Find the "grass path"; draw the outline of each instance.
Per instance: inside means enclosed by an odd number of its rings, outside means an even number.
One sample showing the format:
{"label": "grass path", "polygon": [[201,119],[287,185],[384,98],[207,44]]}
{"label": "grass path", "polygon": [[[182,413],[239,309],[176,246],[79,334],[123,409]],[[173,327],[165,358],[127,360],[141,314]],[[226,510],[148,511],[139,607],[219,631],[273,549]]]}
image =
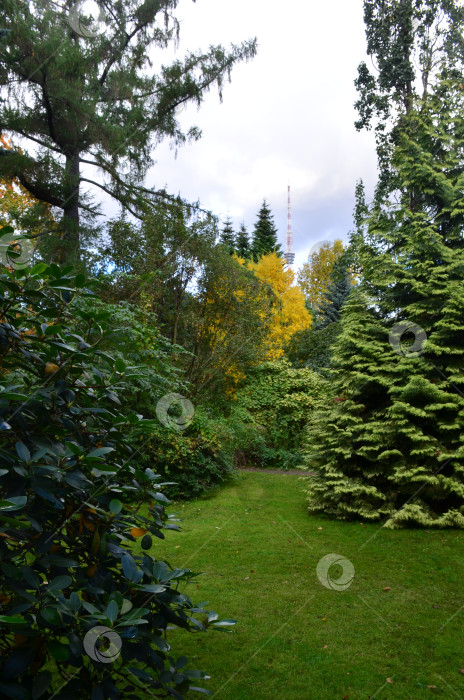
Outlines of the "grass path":
{"label": "grass path", "polygon": [[[223,617],[238,619],[234,634],[211,633],[190,635],[180,629],[169,633],[174,655],[186,654],[195,665],[212,675],[207,686],[216,700],[368,700],[422,700],[435,697],[464,699],[464,638],[463,531],[390,531],[359,523],[340,523],[307,514],[299,476],[246,472],[208,498],[170,508],[181,513],[183,533],[167,532],[165,541],[156,544],[157,552],[177,565],[208,573],[185,590],[195,602],[206,601]],[[321,557],[334,552],[352,561],[356,577],[345,591],[326,589],[317,578],[316,567]],[[334,564],[330,573],[337,577],[342,569]]]}

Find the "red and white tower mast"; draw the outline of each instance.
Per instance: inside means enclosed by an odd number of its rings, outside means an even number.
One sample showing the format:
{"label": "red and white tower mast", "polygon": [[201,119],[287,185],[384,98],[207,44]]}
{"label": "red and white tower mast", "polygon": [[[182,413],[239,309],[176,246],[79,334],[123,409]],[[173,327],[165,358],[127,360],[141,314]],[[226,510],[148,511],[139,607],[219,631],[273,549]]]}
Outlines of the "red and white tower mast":
{"label": "red and white tower mast", "polygon": [[288,205],[287,222],[286,247],[285,258],[289,266],[293,265],[295,257],[293,250],[293,236],[292,227],[291,208],[290,185],[288,185]]}

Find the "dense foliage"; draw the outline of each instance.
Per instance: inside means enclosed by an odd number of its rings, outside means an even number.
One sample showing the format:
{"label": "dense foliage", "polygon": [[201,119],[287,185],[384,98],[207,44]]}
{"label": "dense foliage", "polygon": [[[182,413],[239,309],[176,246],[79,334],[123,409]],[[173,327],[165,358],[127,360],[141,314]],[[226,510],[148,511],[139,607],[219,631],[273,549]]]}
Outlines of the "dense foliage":
{"label": "dense foliage", "polygon": [[[56,208],[62,215],[60,222],[61,237],[52,237],[52,253],[68,260],[79,256],[83,237],[83,214],[94,216],[99,209],[83,189],[89,186],[99,188],[137,217],[142,217],[157,201],[171,198],[164,190],[149,189],[143,185],[147,170],[153,163],[154,145],[167,138],[177,145],[200,138],[200,130],[193,126],[184,132],[177,118],[176,108],[188,102],[200,105],[210,88],[216,85],[220,95],[234,65],[256,55],[256,42],[252,40],[226,50],[221,46],[212,46],[206,52],[192,51],[153,72],[153,55],[177,43],[181,21],[175,16],[178,0],[107,0],[98,22],[91,22],[80,4],[65,3],[61,5],[43,0],[5,0],[2,7],[2,22],[7,32],[0,40],[0,82],[3,87],[0,103],[1,129],[26,140],[24,152],[0,149],[0,176],[18,179],[30,194]],[[92,221],[91,236],[95,229]]]}
{"label": "dense foliage", "polygon": [[304,294],[308,308],[317,316],[318,311],[323,301],[327,288],[331,281],[332,271],[335,263],[342,255],[344,251],[344,247],[342,241],[338,239],[333,242],[323,241],[316,245],[315,249],[310,252],[307,262],[302,266],[297,275],[298,282]]}
{"label": "dense foliage", "polygon": [[429,527],[464,526],[464,454],[462,445],[464,365],[464,291],[464,248],[463,244],[464,210],[462,198],[464,146],[464,103],[461,85],[447,80],[425,101],[417,103],[405,120],[392,163],[394,193],[384,205],[372,204],[363,253],[363,280],[355,295],[347,301],[342,316],[342,329],[334,354],[334,403],[319,414],[311,435],[306,464],[319,472],[308,486],[310,510],[327,512],[344,518],[356,516],[374,520],[386,517],[388,527],[414,522]]}
{"label": "dense foliage", "polygon": [[[328,388],[326,383],[320,376],[308,369],[293,369],[286,359],[264,363],[250,372],[246,385],[238,393],[236,406],[233,410],[231,422],[240,437],[240,450],[247,461],[258,466],[289,468],[298,465],[301,460],[301,451],[304,441],[304,430],[316,407],[325,404]],[[239,435],[238,418],[246,428],[245,435]]]}
{"label": "dense foliage", "polygon": [[[167,638],[168,624],[191,630],[202,630],[211,624],[223,628],[215,613],[207,613],[202,606],[197,606],[180,590],[194,575],[190,570],[177,568],[157,559],[153,538],[163,538],[163,528],[177,528],[174,517],[166,515],[162,479],[150,469],[138,469],[126,435],[135,429],[150,436],[152,425],[135,412],[124,412],[119,396],[126,394],[137,372],[120,357],[116,358],[104,351],[105,327],[112,314],[110,309],[86,309],[80,298],[89,298],[89,286],[82,274],[75,275],[71,269],[39,263],[31,269],[1,268],[0,361],[0,450],[2,466],[0,473],[0,550],[1,626],[0,693],[5,698],[58,698],[81,697],[96,700],[139,697],[142,689],[155,695],[182,698],[194,679],[206,677],[204,673],[188,669],[186,659],[172,656]],[[142,554],[134,554],[134,543],[141,537]]]}
{"label": "dense foliage", "polygon": [[137,436],[134,442],[135,447],[140,446],[137,462],[143,467],[149,467],[173,483],[165,487],[165,493],[171,498],[188,500],[199,496],[230,478],[233,472],[235,451],[237,447],[237,437],[232,426],[224,418],[209,415],[209,411],[200,405],[195,410],[194,418],[185,431],[177,432],[160,424],[155,425],[148,440],[134,432]]}
{"label": "dense foliage", "polygon": [[380,201],[392,185],[391,178],[395,176],[391,164],[391,158],[402,127],[402,117],[410,113],[417,97],[426,100],[440,81],[443,69],[447,71],[448,76],[461,81],[464,65],[464,6],[455,0],[384,0],[380,3],[376,0],[364,0],[364,13],[367,53],[372,58],[370,66],[363,61],[360,65],[355,83],[358,91],[356,106],[359,116],[355,124],[357,130],[375,128],[379,166],[379,178],[376,195]]}
{"label": "dense foliage", "polygon": [[272,289],[244,266],[221,244],[216,242],[218,232],[215,217],[199,215],[180,203],[158,206],[139,226],[122,218],[111,222],[108,229],[110,243],[102,246],[94,266],[97,271],[104,265],[108,274],[102,278],[104,299],[113,302],[127,300],[153,314],[150,326],[157,325],[165,336],[171,340],[177,366],[190,384],[190,395],[195,401],[213,399],[216,404],[227,402],[230,394],[244,378],[248,368],[261,361],[265,356],[269,329],[275,315],[276,298]]}
{"label": "dense foliage", "polygon": [[[312,322],[312,318],[305,305],[305,301],[301,288],[294,283],[294,272],[285,266],[285,262],[275,251],[262,256],[256,263],[250,261],[246,263],[249,270],[253,272],[255,277],[263,283],[270,291],[275,301],[271,309],[267,336],[264,343],[265,353],[260,359],[273,360],[277,359],[284,354],[284,348],[290,339],[297,331],[309,328]],[[264,288],[261,292],[261,296],[264,297]]]}
{"label": "dense foliage", "polygon": [[352,271],[354,240],[349,247],[331,266],[325,289],[323,287],[319,306],[314,310],[315,320],[309,328],[299,330],[292,335],[285,348],[286,355],[295,367],[308,367],[327,375],[327,371],[331,363],[332,347],[340,332],[340,317],[342,309],[353,287],[354,282]]}

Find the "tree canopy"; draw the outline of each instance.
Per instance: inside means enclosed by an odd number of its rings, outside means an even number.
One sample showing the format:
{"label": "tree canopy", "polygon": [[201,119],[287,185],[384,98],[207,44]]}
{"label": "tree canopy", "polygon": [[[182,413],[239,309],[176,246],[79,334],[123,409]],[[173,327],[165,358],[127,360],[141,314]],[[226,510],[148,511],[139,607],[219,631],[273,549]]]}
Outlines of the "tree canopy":
{"label": "tree canopy", "polygon": [[312,318],[306,307],[303,293],[300,287],[294,284],[294,274],[292,270],[285,268],[285,262],[275,251],[261,257],[256,263],[252,262],[247,263],[248,268],[273,291],[276,297],[276,304],[273,310],[272,323],[267,340],[267,351],[265,359],[274,361],[283,355],[285,346],[293,334],[300,330],[310,327]]}
{"label": "tree canopy", "polygon": [[237,62],[252,58],[257,50],[255,40],[227,49],[217,45],[205,51],[188,52],[185,57],[155,71],[153,67],[155,54],[178,40],[180,23],[175,14],[178,0],[129,0],[122,4],[116,0],[105,2],[103,30],[98,33],[91,29],[85,17],[70,17],[70,2],[60,5],[43,0],[26,1],[4,0],[2,21],[8,31],[0,40],[0,83],[3,87],[0,104],[0,122],[2,130],[22,141],[22,150],[0,150],[0,178],[16,178],[32,196],[61,212],[58,258],[70,260],[79,256],[80,214],[93,218],[99,209],[89,194],[89,186],[98,188],[118,201],[136,217],[142,218],[153,203],[169,195],[161,188],[148,190],[143,184],[148,170],[154,164],[153,148],[167,137],[178,146],[201,135],[197,127],[183,131],[176,117],[176,108],[189,101],[200,105],[207,90],[216,85],[221,96],[224,82]]}

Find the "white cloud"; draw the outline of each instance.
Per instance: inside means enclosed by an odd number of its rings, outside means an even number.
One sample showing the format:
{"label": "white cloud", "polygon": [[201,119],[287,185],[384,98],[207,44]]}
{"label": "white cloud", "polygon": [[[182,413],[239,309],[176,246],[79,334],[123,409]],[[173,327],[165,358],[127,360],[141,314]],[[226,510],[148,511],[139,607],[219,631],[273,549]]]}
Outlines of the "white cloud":
{"label": "white cloud", "polygon": [[191,200],[200,200],[204,206],[224,217],[229,212],[237,226],[243,218],[251,229],[263,197],[267,198],[275,216],[282,243],[285,239],[287,183],[291,183],[295,229],[295,247],[298,263],[316,240],[345,237],[351,227],[355,183],[361,176],[371,190],[376,176],[376,160],[372,134],[357,134],[353,125],[356,115],[353,106],[356,96],[354,82],[357,66],[365,57],[362,0],[333,0],[329,3],[288,0],[285,5],[271,0],[199,0],[195,4],[188,0],[180,0],[177,15],[181,20],[181,42],[177,54],[219,43],[226,45],[257,36],[259,48],[255,59],[232,69],[232,82],[224,86],[224,101],[220,105],[217,93],[208,94],[199,112],[192,104],[179,116],[183,126],[198,125],[203,131],[203,139],[180,149],[176,159],[166,143],[157,150],[157,164],[150,172],[148,185],[158,187],[163,185]]}

